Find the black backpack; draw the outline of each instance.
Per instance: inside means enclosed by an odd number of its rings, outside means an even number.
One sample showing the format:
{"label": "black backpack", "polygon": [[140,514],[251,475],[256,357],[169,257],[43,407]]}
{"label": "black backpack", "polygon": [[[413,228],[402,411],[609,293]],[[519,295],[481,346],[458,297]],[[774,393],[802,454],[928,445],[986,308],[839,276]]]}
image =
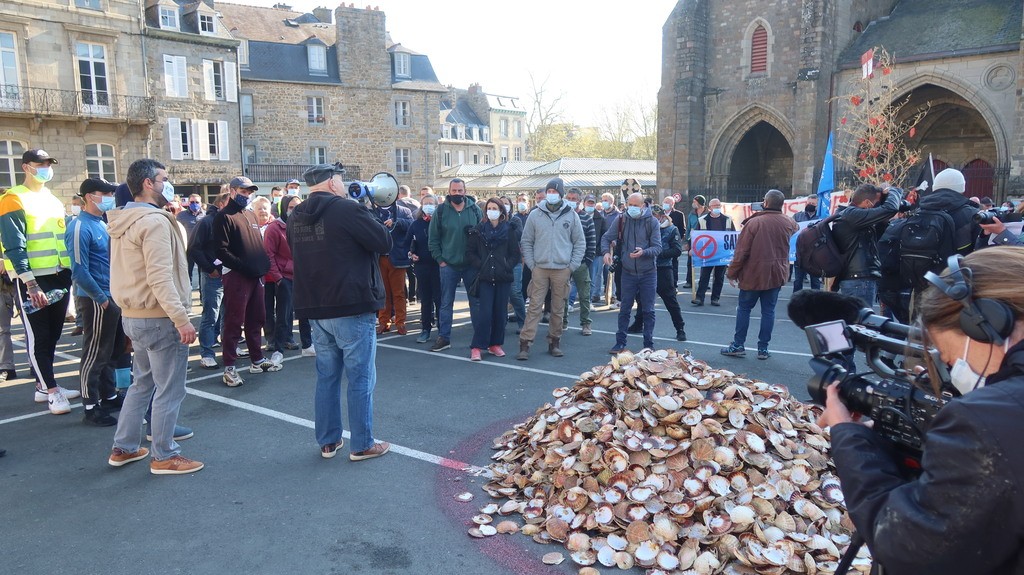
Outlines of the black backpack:
{"label": "black backpack", "polygon": [[796,243],[796,260],[801,268],[809,274],[820,277],[837,277],[845,267],[845,259],[833,236],[831,224],[840,217],[838,213],[817,222],[800,231]]}
{"label": "black backpack", "polygon": [[920,290],[927,286],[924,276],[928,271],[939,272],[943,268],[948,257],[956,252],[954,244],[955,224],[953,219],[946,211],[921,209],[908,218],[899,233],[899,272],[904,281],[908,281],[915,290]]}

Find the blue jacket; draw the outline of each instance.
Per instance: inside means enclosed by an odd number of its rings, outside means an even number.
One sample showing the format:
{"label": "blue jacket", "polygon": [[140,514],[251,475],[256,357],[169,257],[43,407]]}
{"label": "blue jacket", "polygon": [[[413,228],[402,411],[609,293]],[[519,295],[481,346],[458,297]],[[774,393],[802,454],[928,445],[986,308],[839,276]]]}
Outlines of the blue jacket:
{"label": "blue jacket", "polygon": [[386,208],[373,208],[373,212],[378,221],[382,223],[390,219],[394,222],[389,230],[392,237],[392,249],[388,255],[394,267],[409,267],[412,263],[408,256],[409,246],[407,239],[408,229],[413,222],[411,210],[401,206],[396,203]]}
{"label": "blue jacket", "polygon": [[101,218],[82,211],[79,216],[69,223],[64,238],[72,263],[72,277],[77,293],[88,297],[101,305],[110,299],[110,241],[107,225]]}
{"label": "blue jacket", "polygon": [[656,264],[658,268],[668,267],[672,267],[673,263],[673,259],[679,257],[682,253],[682,247],[680,234],[678,228],[674,225],[669,225],[660,229],[662,250],[657,257]]}
{"label": "blue jacket", "polygon": [[408,247],[408,251],[417,256],[419,258],[413,265],[438,265],[430,251],[428,243],[429,239],[429,229],[430,223],[428,219],[420,218],[412,222],[406,235],[405,242]]}

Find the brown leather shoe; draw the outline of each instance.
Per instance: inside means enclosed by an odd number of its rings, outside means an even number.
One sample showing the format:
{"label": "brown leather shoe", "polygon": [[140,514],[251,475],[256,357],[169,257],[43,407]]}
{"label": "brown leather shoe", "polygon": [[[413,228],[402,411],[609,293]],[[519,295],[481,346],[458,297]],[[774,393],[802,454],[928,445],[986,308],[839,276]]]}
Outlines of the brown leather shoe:
{"label": "brown leather shoe", "polygon": [[136,461],[146,458],[150,451],[145,447],[139,447],[136,451],[130,452],[120,448],[114,448],[111,453],[108,459],[108,464],[115,467],[119,467],[127,464]]}
{"label": "brown leather shoe", "polygon": [[387,442],[376,442],[371,448],[363,451],[350,453],[350,460],[357,461],[379,457],[389,452],[391,445]]}
{"label": "brown leather shoe", "polygon": [[553,338],[549,340],[549,354],[555,357],[563,357],[564,353],[559,349],[560,338]]}
{"label": "brown leather shoe", "polygon": [[151,473],[159,475],[164,474],[188,474],[196,472],[204,468],[204,464],[200,462],[191,460],[180,455],[176,455],[164,460],[151,460],[150,469]]}

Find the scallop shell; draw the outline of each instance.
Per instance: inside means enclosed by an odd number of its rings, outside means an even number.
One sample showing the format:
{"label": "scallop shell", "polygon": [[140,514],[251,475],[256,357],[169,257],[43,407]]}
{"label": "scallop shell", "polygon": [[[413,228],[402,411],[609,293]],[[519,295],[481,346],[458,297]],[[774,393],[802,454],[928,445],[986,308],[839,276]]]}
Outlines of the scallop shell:
{"label": "scallop shell", "polygon": [[561,564],[565,560],[564,556],[560,553],[557,552],[547,553],[548,554],[543,555],[542,560],[543,563],[549,565],[557,565]]}

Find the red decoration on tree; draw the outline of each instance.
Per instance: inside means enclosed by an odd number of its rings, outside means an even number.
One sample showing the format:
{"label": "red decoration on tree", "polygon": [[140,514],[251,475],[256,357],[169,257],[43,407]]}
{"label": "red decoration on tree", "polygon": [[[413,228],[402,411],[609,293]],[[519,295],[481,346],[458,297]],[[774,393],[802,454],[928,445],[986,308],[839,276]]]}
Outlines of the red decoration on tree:
{"label": "red decoration on tree", "polygon": [[882,177],[884,181],[889,182],[893,181],[893,175],[889,173],[885,173]]}
{"label": "red decoration on tree", "polygon": [[886,67],[884,68],[883,69],[883,75],[887,75],[891,74],[892,70],[890,67]]}
{"label": "red decoration on tree", "polygon": [[846,125],[847,121],[847,119],[846,117],[842,117],[840,122],[842,126],[843,125]]}
{"label": "red decoration on tree", "polygon": [[909,131],[909,135],[911,138],[915,137],[916,131],[916,127],[911,127]]}
{"label": "red decoration on tree", "polygon": [[862,101],[862,99],[858,96],[853,96],[850,100],[853,105],[855,106],[859,106]]}

